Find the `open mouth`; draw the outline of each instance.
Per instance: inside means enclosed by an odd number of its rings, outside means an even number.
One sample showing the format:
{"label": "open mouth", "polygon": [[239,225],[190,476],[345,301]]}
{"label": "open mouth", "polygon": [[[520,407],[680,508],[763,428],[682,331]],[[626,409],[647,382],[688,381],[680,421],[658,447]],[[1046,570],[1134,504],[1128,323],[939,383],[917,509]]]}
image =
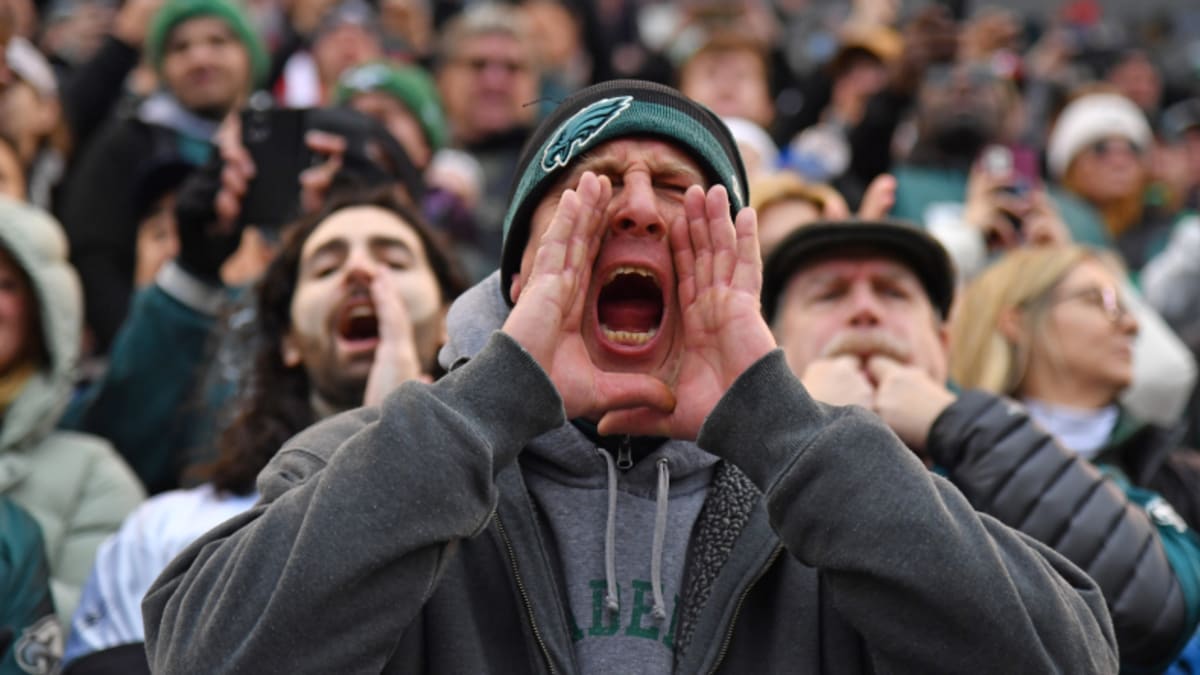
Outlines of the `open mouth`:
{"label": "open mouth", "polygon": [[663,292],[656,278],[648,269],[622,265],[611,272],[597,299],[597,317],[604,338],[614,344],[628,346],[641,346],[650,342],[657,334],[663,318],[664,310]]}
{"label": "open mouth", "polygon": [[379,339],[378,321],[372,305],[367,304],[355,304],[343,311],[337,325],[337,333],[339,338],[348,344],[357,346],[369,343],[373,345]]}

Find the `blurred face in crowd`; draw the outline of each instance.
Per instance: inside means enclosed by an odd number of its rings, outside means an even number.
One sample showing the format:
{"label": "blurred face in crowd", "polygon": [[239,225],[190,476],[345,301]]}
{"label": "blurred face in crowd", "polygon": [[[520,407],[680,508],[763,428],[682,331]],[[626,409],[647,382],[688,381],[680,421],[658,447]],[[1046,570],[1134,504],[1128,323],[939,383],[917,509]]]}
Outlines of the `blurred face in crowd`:
{"label": "blurred face in crowd", "polygon": [[585,170],[610,178],[614,193],[604,213],[605,234],[592,268],[581,332],[592,363],[602,370],[651,374],[666,382],[674,382],[683,339],[674,262],[668,238],[669,225],[684,214],[684,194],[691,185],[707,186],[702,170],[690,156],[670,144],[657,140],[619,139],[601,145],[576,161],[559,184],[552,188],[535,209],[531,221],[530,237],[510,293],[515,301],[532,270],[538,242],[548,228],[564,189],[575,188]]}
{"label": "blurred face in crowd", "polygon": [[224,21],[215,17],[202,16],[181,22],[172,30],[165,46],[162,71],[166,85],[171,92],[187,109],[209,117],[221,116],[240,103],[250,89],[251,81],[251,69],[249,53]]}
{"label": "blurred face in crowd", "polygon": [[0,94],[0,130],[15,141],[20,160],[27,167],[33,162],[44,138],[51,133],[59,118],[57,100],[43,101],[32,86],[22,81],[16,80]]}
{"label": "blurred face in crowd", "polygon": [[381,336],[370,284],[380,275],[387,275],[404,302],[423,367],[431,368],[441,336],[443,303],[440,288],[426,256],[425,248],[418,233],[396,214],[376,206],[356,206],[338,210],[323,221],[306,240],[302,248],[295,291],[291,305],[291,328],[282,345],[283,360],[290,367],[303,366],[317,395],[334,406],[349,407],[359,406]]}
{"label": "blurred face in crowd", "polygon": [[27,184],[23,166],[13,146],[6,142],[0,142],[0,194],[17,200],[25,201],[27,193]]}
{"label": "blurred face in crowd", "polygon": [[322,34],[313,46],[313,55],[320,81],[330,90],[342,73],[353,67],[382,57],[383,53],[381,44],[377,34],[360,25],[349,23],[344,23]]}
{"label": "blurred face in crowd", "polygon": [[1003,86],[987,66],[979,64],[935,64],[928,69],[919,92],[917,118],[920,137],[947,153],[964,154],[973,158],[986,143],[998,140],[1003,128],[1005,111]]}
{"label": "blurred face in crowd", "polygon": [[161,198],[139,225],[136,243],[135,276],[134,282],[137,287],[143,287],[152,282],[162,265],[175,257],[179,251],[179,240],[176,221],[174,216],[175,194],[169,194]]}
{"label": "blurred face in crowd", "polygon": [[470,142],[533,123],[538,106],[529,104],[537,99],[539,90],[539,76],[530,46],[521,44],[512,34],[499,32],[472,36],[463,40],[457,52],[438,72],[438,86],[453,133],[459,140]]}
{"label": "blurred face in crowd", "polygon": [[760,55],[748,49],[703,51],[694,56],[684,67],[680,80],[680,91],[690,98],[710,108],[720,116],[746,118],[766,128],[773,122],[774,113],[768,86],[766,68]]}
{"label": "blurred face in crowd", "polygon": [[31,359],[38,349],[37,317],[35,300],[29,279],[7,250],[0,248],[0,376],[7,375],[14,367]]}
{"label": "blurred face in crowd", "polygon": [[1143,110],[1149,112],[1157,110],[1161,101],[1163,84],[1157,68],[1146,55],[1140,52],[1133,52],[1118,63],[1107,73],[1107,80],[1117,88],[1119,93],[1131,100]]}
{"label": "blurred face in crowd", "polygon": [[404,148],[409,157],[417,168],[422,170],[428,166],[432,158],[433,151],[417,119],[403,103],[394,97],[381,92],[366,92],[355,95],[348,104],[356,110],[379,121]]}
{"label": "blurred face in crowd", "polygon": [[[1118,282],[1112,273],[1099,262],[1089,259],[1080,263],[1050,291],[1044,302],[1044,311],[1028,330],[1030,350],[1026,374],[1018,394],[1022,396],[1081,407],[1109,404],[1131,383],[1133,346],[1138,329],[1137,321],[1121,301]],[[1062,400],[1064,392],[1080,392],[1095,400]]]}
{"label": "blurred face in crowd", "polygon": [[1185,132],[1183,138],[1183,147],[1188,175],[1192,176],[1195,184],[1200,185],[1200,127],[1193,127]]}
{"label": "blurred face in crowd", "polygon": [[773,330],[792,370],[801,374],[814,360],[845,355],[860,357],[864,371],[870,356],[881,355],[920,368],[936,381],[944,382],[948,374],[947,351],[948,334],[917,276],[904,264],[885,255],[864,250],[837,257],[828,257],[803,267],[792,276],[779,300]]}
{"label": "blurred face in crowd", "polygon": [[1091,143],[1075,156],[1068,169],[1068,183],[1085,199],[1095,204],[1104,204],[1140,193],[1144,186],[1147,172],[1145,150],[1124,137],[1110,136]]}

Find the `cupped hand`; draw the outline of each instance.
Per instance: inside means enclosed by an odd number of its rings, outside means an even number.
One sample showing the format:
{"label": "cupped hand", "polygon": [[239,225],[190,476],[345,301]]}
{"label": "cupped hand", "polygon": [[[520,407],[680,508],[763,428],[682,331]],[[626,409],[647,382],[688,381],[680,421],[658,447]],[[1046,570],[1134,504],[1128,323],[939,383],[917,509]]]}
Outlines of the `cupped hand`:
{"label": "cupped hand", "polygon": [[718,184],[706,191],[693,185],[684,196],[684,214],[670,226],[670,239],[675,265],[681,314],[683,347],[674,391],[676,404],[673,410],[634,409],[608,412],[598,424],[601,434],[622,433],[663,436],[691,440],[696,438],[705,419],[739,375],[775,347],[775,341],[760,311],[762,264],[757,235],[756,213],[750,208],[744,208],[732,220],[726,188]]}
{"label": "cupped hand", "polygon": [[514,283],[515,303],[502,329],[523,347],[547,373],[559,392],[568,418],[596,419],[612,410],[643,407],[666,413],[674,408],[676,402],[668,385],[649,375],[605,372],[597,368],[589,356],[582,335],[583,314],[592,269],[605,229],[604,211],[612,196],[612,186],[608,178],[585,171],[576,188],[564,191],[550,225],[540,241],[528,279]]}
{"label": "cupped hand", "polygon": [[416,380],[431,382],[431,378],[422,372],[420,360],[414,337],[411,318],[393,279],[388,274],[377,274],[371,282],[370,291],[376,316],[379,340],[369,374],[364,395],[364,405],[378,405],[393,390],[405,381]]}

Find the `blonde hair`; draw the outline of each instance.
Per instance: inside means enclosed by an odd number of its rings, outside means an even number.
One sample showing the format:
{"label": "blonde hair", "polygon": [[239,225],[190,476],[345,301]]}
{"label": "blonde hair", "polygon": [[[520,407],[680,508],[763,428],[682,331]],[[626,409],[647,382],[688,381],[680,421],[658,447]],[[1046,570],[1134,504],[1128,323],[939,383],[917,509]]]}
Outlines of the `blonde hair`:
{"label": "blonde hair", "polygon": [[[953,381],[960,386],[1011,396],[1016,394],[1025,377],[1031,342],[1042,329],[1044,302],[1057,285],[1082,261],[1098,258],[1096,251],[1077,245],[1052,247],[1029,247],[1017,249],[1005,255],[972,281],[960,296],[960,302],[950,322],[950,371]],[[999,329],[1003,313],[1010,310],[1021,311],[1025,330],[1015,343]]]}

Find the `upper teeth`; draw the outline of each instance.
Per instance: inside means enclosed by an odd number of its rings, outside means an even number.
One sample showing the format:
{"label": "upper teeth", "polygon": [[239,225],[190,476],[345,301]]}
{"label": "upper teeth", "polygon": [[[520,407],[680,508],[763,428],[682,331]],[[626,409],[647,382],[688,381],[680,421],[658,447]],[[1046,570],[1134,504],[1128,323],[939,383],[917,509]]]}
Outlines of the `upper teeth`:
{"label": "upper teeth", "polygon": [[628,266],[620,266],[611,272],[606,282],[611,282],[617,277],[623,274],[634,274],[648,278],[657,282],[653,274],[649,271],[643,268]]}
{"label": "upper teeth", "polygon": [[350,309],[347,316],[352,319],[366,316],[367,317],[374,317],[374,311],[370,306],[364,305],[359,305]]}

